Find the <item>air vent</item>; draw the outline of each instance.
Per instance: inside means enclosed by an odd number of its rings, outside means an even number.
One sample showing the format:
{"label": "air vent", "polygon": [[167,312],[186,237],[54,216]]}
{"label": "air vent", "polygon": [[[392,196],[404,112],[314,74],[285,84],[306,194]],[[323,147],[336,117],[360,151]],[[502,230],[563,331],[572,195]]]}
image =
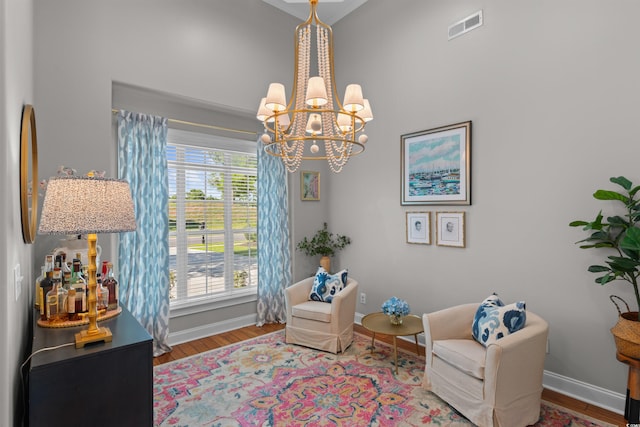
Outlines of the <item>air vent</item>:
{"label": "air vent", "polygon": [[482,25],[483,23],[483,17],[482,10],[477,12],[449,26],[448,31],[448,39],[450,40],[466,33]]}

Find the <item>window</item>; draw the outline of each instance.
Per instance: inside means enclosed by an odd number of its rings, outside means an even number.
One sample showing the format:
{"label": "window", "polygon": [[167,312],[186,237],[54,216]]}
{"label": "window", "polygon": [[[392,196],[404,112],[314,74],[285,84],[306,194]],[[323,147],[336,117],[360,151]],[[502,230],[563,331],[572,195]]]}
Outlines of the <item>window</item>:
{"label": "window", "polygon": [[169,129],[168,134],[167,154],[169,183],[169,200],[168,204],[171,290],[170,289],[171,306],[192,305],[226,299],[241,295],[255,294],[258,280],[257,272],[257,161],[254,142],[235,140],[206,134]]}

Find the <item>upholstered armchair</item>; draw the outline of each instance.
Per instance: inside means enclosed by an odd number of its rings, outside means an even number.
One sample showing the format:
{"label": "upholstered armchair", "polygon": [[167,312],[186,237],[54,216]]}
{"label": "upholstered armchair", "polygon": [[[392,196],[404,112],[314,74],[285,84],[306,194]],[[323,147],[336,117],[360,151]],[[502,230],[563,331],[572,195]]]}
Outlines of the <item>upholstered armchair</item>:
{"label": "upholstered armchair", "polygon": [[285,289],[285,295],[287,315],[287,321],[285,329],[285,342],[297,344],[329,352],[336,353],[343,351],[350,345],[353,339],[353,330],[358,282],[348,277],[346,287],[335,295],[331,303],[308,300],[313,285],[314,277],[309,277]]}
{"label": "upholstered armchair", "polygon": [[480,427],[516,427],[534,424],[539,420],[542,383],[548,331],[548,323],[530,311],[526,311],[526,322],[524,328],[501,338],[485,347],[472,337],[472,323],[479,304],[472,303],[449,308],[423,315],[426,351],[426,364],[423,385],[459,411],[472,422]]}

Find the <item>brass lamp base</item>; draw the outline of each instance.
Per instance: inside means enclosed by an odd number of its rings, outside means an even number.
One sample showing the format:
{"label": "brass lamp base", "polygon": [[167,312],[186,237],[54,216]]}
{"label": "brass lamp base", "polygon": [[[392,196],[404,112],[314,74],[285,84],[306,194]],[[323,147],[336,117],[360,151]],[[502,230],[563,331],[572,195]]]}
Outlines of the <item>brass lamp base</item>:
{"label": "brass lamp base", "polygon": [[82,348],[86,345],[91,343],[103,341],[106,342],[112,342],[112,333],[108,327],[98,327],[98,329],[91,332],[88,330],[79,331],[81,332],[75,334],[75,348]]}

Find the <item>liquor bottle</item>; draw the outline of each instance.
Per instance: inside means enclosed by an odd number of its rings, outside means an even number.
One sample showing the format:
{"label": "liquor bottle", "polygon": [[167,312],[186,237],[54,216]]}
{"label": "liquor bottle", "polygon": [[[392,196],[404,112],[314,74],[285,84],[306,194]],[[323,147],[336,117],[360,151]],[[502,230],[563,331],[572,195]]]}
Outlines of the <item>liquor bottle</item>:
{"label": "liquor bottle", "polygon": [[40,308],[41,301],[40,296],[40,285],[46,276],[46,268],[43,264],[43,266],[41,266],[41,275],[36,278],[35,283],[34,304],[35,309],[39,310]]}
{"label": "liquor bottle", "polygon": [[87,305],[86,284],[83,282],[76,282],[69,291],[75,290],[75,314],[83,313],[87,312]]}
{"label": "liquor bottle", "polygon": [[107,276],[103,282],[103,286],[107,288],[109,293],[108,310],[117,310],[119,302],[118,300],[119,294],[119,285],[117,280],[116,280],[113,268],[113,265],[110,261],[107,266],[108,270]]}
{"label": "liquor bottle", "polygon": [[72,282],[72,272],[70,271],[64,271],[63,274],[63,285],[64,289],[68,290],[71,288]]}
{"label": "liquor bottle", "polygon": [[97,297],[97,310],[107,310],[109,301],[109,290],[103,286],[101,273],[97,273],[97,285],[96,289]]}
{"label": "liquor bottle", "polygon": [[108,268],[109,261],[103,261],[102,264],[100,274],[101,272],[102,278],[107,278]]}
{"label": "liquor bottle", "polygon": [[54,259],[52,254],[45,257],[45,277],[40,283],[40,288],[38,294],[38,299],[40,303],[40,313],[42,321],[47,319],[46,310],[46,295],[51,289],[53,285]]}
{"label": "liquor bottle", "polygon": [[50,321],[55,321],[60,319],[62,311],[60,297],[64,295],[61,292],[61,271],[57,266],[53,273],[53,284],[51,288],[46,295],[46,319]]}
{"label": "liquor bottle", "polygon": [[[54,269],[54,284],[58,280],[58,286],[57,290],[58,294],[58,319],[62,321],[67,320],[67,308],[68,290],[64,288],[62,276],[62,270],[59,271]],[[59,276],[59,279],[55,278]]]}
{"label": "liquor bottle", "polygon": [[67,302],[67,308],[68,318],[71,322],[77,320],[76,307],[76,297],[77,293],[76,289],[72,288],[68,291]]}
{"label": "liquor bottle", "polygon": [[72,266],[72,279],[71,277],[72,282],[71,283],[72,285],[78,282],[79,278],[81,274],[81,263],[79,259],[75,258],[74,258]]}

